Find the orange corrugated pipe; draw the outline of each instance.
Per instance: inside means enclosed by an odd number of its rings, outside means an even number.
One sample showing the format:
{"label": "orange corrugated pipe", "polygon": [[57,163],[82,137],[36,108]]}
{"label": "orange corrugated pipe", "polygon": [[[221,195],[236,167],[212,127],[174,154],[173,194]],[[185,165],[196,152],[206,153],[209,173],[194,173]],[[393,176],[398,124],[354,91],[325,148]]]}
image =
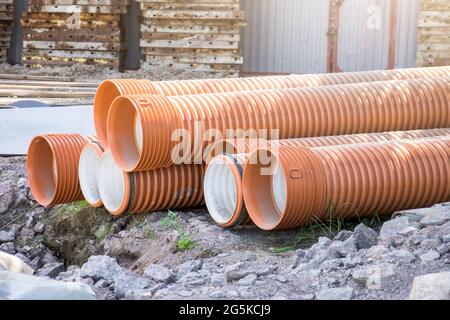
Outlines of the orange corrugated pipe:
{"label": "orange corrugated pipe", "polygon": [[47,135],[40,135],[33,138],[29,146],[27,154],[27,175],[32,194],[38,203],[44,206],[48,206],[82,200],[83,198],[78,179],[78,165],[81,152],[84,146],[90,142],[95,141],[95,137],[84,136],[77,134],[49,134]]}
{"label": "orange corrugated pipe", "polygon": [[192,160],[199,150],[195,149],[199,144],[202,152],[211,141],[194,141],[196,121],[201,121],[197,132],[201,138],[208,129],[215,129],[225,135],[227,129],[279,129],[278,138],[284,139],[289,138],[398,130],[423,129],[441,127],[450,127],[450,78],[426,79],[350,84],[335,86],[326,86],[315,88],[301,88],[169,97],[157,95],[145,95],[123,96],[116,99],[112,105],[108,117],[109,144],[116,161],[124,171],[139,171],[169,166],[173,163],[172,152],[179,142],[171,139],[176,129],[183,129],[188,132],[191,140],[191,149],[183,153],[183,157]]}
{"label": "orange corrugated pipe", "polygon": [[258,148],[286,146],[297,147],[301,146],[310,148],[315,147],[350,144],[391,141],[432,137],[450,135],[450,128],[404,131],[347,135],[275,140],[268,141],[260,139],[228,139],[220,140],[212,144],[211,150],[204,180],[204,195],[208,211],[215,222],[224,227],[234,227],[251,222],[244,205],[242,189],[242,173],[247,157]]}
{"label": "orange corrugated pipe", "polygon": [[104,206],[112,215],[117,216],[126,212],[131,213],[137,213],[150,212],[168,209],[176,209],[197,206],[204,204],[202,183],[204,171],[204,165],[180,165],[148,171],[134,172],[127,173],[121,170],[116,164],[109,149],[103,153],[98,169],[98,186],[101,198]]}
{"label": "orange corrugated pipe", "polygon": [[86,201],[93,207],[101,207],[102,203],[99,192],[98,187],[97,177],[98,167],[100,160],[104,150],[98,141],[97,141],[86,144],[81,153],[80,157],[78,170],[79,174],[79,181],[82,193]]}
{"label": "orange corrugated pipe", "polygon": [[[275,152],[271,152],[268,148],[255,150],[249,158],[244,169],[243,180],[243,191],[245,204],[252,221],[263,230],[294,228],[306,224],[314,219],[326,220],[331,216],[346,218],[388,214],[398,210],[429,206],[435,203],[450,201],[450,137],[430,139],[334,146],[308,149],[304,147],[281,147]],[[272,160],[271,166],[276,174],[267,175],[269,167],[265,154]]]}
{"label": "orange corrugated pipe", "polygon": [[106,80],[101,83],[97,91],[94,102],[94,121],[97,135],[104,148],[108,147],[107,132],[107,115],[113,100],[121,95],[144,94],[158,94],[168,96],[244,91],[308,87],[314,87],[349,83],[426,78],[450,76],[450,67],[445,67],[418,68],[339,73],[325,74],[316,74],[236,78],[209,79],[195,80],[158,81],[127,79],[118,79]]}

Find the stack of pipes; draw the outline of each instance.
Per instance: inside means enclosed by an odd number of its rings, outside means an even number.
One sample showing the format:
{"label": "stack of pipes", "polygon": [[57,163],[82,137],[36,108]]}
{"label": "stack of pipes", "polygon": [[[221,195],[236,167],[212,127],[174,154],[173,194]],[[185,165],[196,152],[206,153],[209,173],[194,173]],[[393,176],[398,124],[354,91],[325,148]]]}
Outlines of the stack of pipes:
{"label": "stack of pipes", "polygon": [[327,219],[331,208],[334,216],[348,217],[391,213],[395,211],[450,201],[450,67],[427,68],[313,75],[298,75],[224,79],[166,81],[130,80],[107,80],[100,85],[94,101],[94,120],[97,138],[69,134],[37,136],[30,143],[27,162],[28,177],[32,192],[38,202],[46,206],[80,200],[83,196],[94,207],[104,206],[112,215],[147,212],[200,206],[205,203],[214,221],[225,228],[253,223],[265,230],[297,227],[316,219]]}

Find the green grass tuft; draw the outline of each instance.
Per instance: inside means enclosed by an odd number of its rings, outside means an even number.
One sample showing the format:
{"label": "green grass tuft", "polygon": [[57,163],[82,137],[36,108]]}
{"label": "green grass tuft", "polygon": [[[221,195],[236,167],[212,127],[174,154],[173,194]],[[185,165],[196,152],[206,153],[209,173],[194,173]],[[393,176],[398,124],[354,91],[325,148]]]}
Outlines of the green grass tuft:
{"label": "green grass tuft", "polygon": [[172,229],[177,231],[181,235],[177,242],[177,248],[181,251],[185,251],[193,249],[196,245],[196,242],[192,239],[191,235],[187,234],[186,233],[178,213],[168,210],[167,216],[159,222],[160,224],[168,229]]}

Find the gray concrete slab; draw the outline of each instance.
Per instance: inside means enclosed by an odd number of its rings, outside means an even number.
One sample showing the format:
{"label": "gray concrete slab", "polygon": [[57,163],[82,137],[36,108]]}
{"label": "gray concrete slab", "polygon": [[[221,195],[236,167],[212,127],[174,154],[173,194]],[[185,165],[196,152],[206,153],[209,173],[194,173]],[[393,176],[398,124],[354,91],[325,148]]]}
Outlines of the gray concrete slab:
{"label": "gray concrete slab", "polygon": [[26,154],[29,143],[34,136],[39,134],[56,133],[76,133],[90,135],[95,135],[93,119],[93,106],[71,106],[69,107],[28,108],[6,109],[0,109],[0,155],[15,155]]}

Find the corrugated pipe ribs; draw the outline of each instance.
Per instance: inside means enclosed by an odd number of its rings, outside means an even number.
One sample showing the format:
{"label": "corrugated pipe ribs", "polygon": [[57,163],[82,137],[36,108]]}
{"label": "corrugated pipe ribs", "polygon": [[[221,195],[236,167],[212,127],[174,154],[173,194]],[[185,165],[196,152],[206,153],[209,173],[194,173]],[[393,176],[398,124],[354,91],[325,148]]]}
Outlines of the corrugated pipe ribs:
{"label": "corrugated pipe ribs", "polygon": [[393,141],[442,136],[450,135],[450,129],[431,129],[427,130],[419,130],[347,135],[278,140],[246,139],[237,139],[219,140],[212,145],[204,180],[204,190],[205,200],[209,213],[216,223],[224,227],[233,227],[251,223],[244,204],[242,186],[242,176],[245,163],[250,154],[259,148],[287,146],[294,147],[317,147],[350,144]]}
{"label": "corrugated pipe ribs", "polygon": [[245,204],[252,221],[260,228],[266,230],[292,228],[307,224],[314,219],[326,220],[329,216],[346,218],[355,217],[363,217],[376,214],[383,215],[402,209],[426,207],[434,203],[450,201],[450,136],[431,139],[348,145],[315,148],[295,147],[281,147],[275,152],[271,152],[270,148],[258,149],[251,154],[245,166],[243,176],[243,192]]}
{"label": "corrugated pipe ribs", "polygon": [[167,96],[202,94],[230,92],[311,87],[317,87],[327,85],[335,85],[351,83],[428,78],[450,76],[450,67],[434,67],[432,68],[418,68],[391,70],[322,74],[316,74],[236,78],[192,80],[164,81],[158,81],[126,79],[118,79],[106,80],[101,83],[96,94],[94,104],[94,121],[97,135],[104,148],[108,148],[107,127],[107,116],[113,102],[117,97],[138,94],[157,94]]}
{"label": "corrugated pipe ribs", "polygon": [[101,199],[106,209],[113,215],[117,216],[126,212],[131,213],[135,213],[150,212],[169,209],[176,209],[199,206],[203,204],[203,189],[202,185],[204,170],[204,165],[180,165],[148,171],[134,172],[125,172],[120,169],[115,162],[109,150],[104,152],[98,168],[98,187]]}
{"label": "corrugated pipe ribs", "polygon": [[[157,95],[139,95],[118,97],[113,103],[108,116],[108,140],[114,159],[124,171],[139,171],[171,166],[175,163],[191,163],[196,159],[203,157],[203,152],[211,141],[213,133],[224,135],[227,130],[277,130],[277,138],[281,139],[331,135],[450,127],[450,78],[426,79],[350,84],[335,86],[326,86],[315,88],[302,88],[168,97]],[[182,154],[176,150],[181,146]]]}
{"label": "corrugated pipe ribs", "polygon": [[27,173],[31,192],[40,205],[49,206],[85,199],[89,205],[116,216],[126,213],[139,213],[196,207],[206,205],[213,220],[222,227],[234,227],[253,224],[265,230],[293,228],[309,223],[313,219],[327,219],[330,215],[346,218],[388,213],[450,200],[449,168],[450,118],[450,66],[439,67],[343,73],[166,81],[114,79],[102,81],[96,93],[93,110],[96,137],[73,134],[45,134],[36,136],[30,143],[27,156]]}
{"label": "corrugated pipe ribs", "polygon": [[27,175],[32,194],[38,203],[44,206],[59,204],[82,200],[83,198],[78,179],[78,167],[81,152],[85,145],[96,140],[94,137],[84,136],[77,134],[50,134],[36,136],[31,142],[27,154]]}

